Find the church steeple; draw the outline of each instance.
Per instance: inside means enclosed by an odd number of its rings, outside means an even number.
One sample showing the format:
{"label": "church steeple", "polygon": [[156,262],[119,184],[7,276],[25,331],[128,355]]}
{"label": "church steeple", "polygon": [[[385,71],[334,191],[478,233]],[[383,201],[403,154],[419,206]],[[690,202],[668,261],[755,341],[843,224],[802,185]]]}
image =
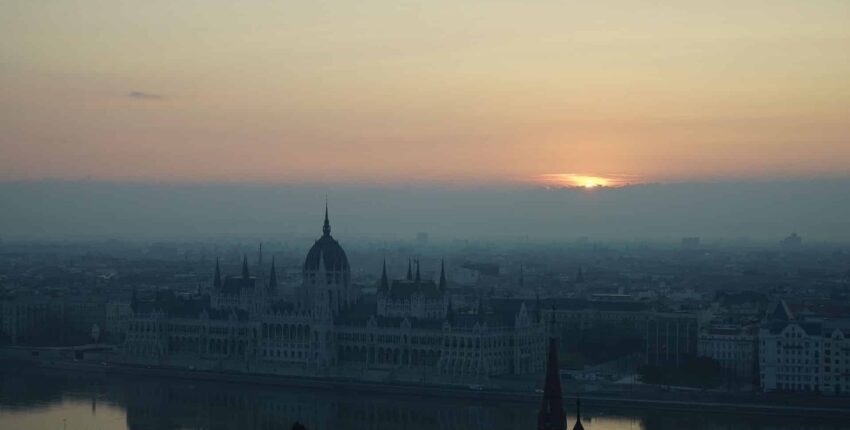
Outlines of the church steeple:
{"label": "church steeple", "polygon": [[248,279],[250,277],[248,264],[247,257],[248,256],[243,256],[242,272],[242,276],[244,279]]}
{"label": "church steeple", "polygon": [[445,291],[447,287],[447,281],[445,271],[445,267],[444,260],[441,260],[441,271],[439,281],[439,288],[441,291]]}
{"label": "church steeple", "polygon": [[220,265],[218,257],[216,259],[216,265],[213,284],[214,288],[217,290],[221,288],[222,284],[220,268]]}
{"label": "church steeple", "polygon": [[566,416],[562,404],[562,393],[559,374],[557,337],[550,337],[548,351],[547,365],[543,397],[541,407],[538,413],[538,430],[561,430],[566,428]]}
{"label": "church steeple", "polygon": [[414,280],[416,284],[419,284],[421,280],[420,273],[420,264],[418,258],[416,261],[416,269],[415,278]]}
{"label": "church steeple", "polygon": [[259,243],[258,258],[258,267],[261,268],[263,267],[263,257],[262,242]]}
{"label": "church steeple", "polygon": [[408,268],[406,278],[408,281],[412,281],[413,280],[412,265],[412,259],[409,258],[408,264]]}
{"label": "church steeple", "polygon": [[331,232],[331,229],[329,221],[328,208],[328,203],[326,198],[326,204],[324,221],[323,228],[323,235],[325,236],[329,236]]}
{"label": "church steeple", "polygon": [[270,271],[268,289],[271,293],[272,292],[276,291],[277,285],[277,280],[274,255],[272,257],[271,267]]}
{"label": "church steeple", "polygon": [[524,268],[522,264],[520,265],[519,280],[519,285],[520,289],[523,289],[524,287]]}
{"label": "church steeple", "polygon": [[383,264],[382,273],[380,282],[379,291],[383,293],[387,293],[389,290],[389,285],[386,266],[386,259],[384,259]]}
{"label": "church steeple", "polygon": [[584,430],[583,425],[581,421],[581,402],[580,397],[577,397],[576,402],[576,422],[573,428],[573,430]]}

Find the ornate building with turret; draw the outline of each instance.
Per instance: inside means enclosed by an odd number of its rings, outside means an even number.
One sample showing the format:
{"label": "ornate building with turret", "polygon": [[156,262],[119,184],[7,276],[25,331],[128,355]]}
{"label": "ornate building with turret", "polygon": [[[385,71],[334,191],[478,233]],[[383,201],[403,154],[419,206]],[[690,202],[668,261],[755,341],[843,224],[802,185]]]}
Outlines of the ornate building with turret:
{"label": "ornate building with turret", "polygon": [[187,297],[166,290],[157,292],[153,300],[142,301],[133,296],[125,341],[122,347],[122,358],[130,362],[224,370],[255,371],[261,373],[300,373],[311,371],[325,375],[334,375],[390,372],[396,375],[432,375],[491,376],[542,372],[545,353],[546,329],[537,308],[532,309],[519,301],[493,301],[472,313],[458,314],[452,307],[444,263],[437,280],[423,279],[418,262],[409,261],[406,277],[390,281],[384,261],[376,294],[364,294],[352,285],[350,265],[345,251],[333,236],[326,206],[322,234],[307,253],[302,269],[302,281],[294,296],[285,298],[278,290],[276,270],[273,259],[267,276],[252,276],[247,258],[243,258],[241,275],[223,276],[217,260],[211,285],[203,294]]}

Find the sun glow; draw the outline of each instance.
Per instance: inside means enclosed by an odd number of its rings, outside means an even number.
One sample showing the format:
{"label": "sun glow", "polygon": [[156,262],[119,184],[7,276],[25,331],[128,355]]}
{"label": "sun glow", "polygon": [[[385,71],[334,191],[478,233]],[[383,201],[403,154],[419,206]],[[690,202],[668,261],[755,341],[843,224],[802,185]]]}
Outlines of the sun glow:
{"label": "sun glow", "polygon": [[537,180],[551,186],[592,189],[606,187],[620,187],[628,184],[627,178],[619,176],[599,176],[582,174],[564,173],[559,173],[555,174],[546,174],[537,176]]}

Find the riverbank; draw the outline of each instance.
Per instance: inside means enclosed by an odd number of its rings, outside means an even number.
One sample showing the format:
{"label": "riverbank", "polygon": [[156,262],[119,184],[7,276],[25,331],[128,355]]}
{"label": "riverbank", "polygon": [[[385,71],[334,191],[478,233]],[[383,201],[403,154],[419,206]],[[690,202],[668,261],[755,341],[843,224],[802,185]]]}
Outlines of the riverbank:
{"label": "riverbank", "polygon": [[[107,374],[142,376],[150,377],[283,387],[297,389],[324,390],[336,392],[367,393],[397,396],[436,398],[478,399],[483,401],[536,403],[540,401],[541,394],[532,390],[520,391],[506,387],[498,387],[498,379],[490,387],[448,385],[368,382],[338,378],[275,375],[231,372],[217,372],[176,368],[76,361],[24,361],[4,362],[4,366],[23,366],[63,372],[93,372]],[[723,414],[760,414],[803,417],[850,417],[850,399],[751,393],[744,395],[729,393],[701,392],[683,393],[641,390],[627,391],[604,391],[588,392],[567,384],[564,391],[567,397],[580,396],[589,408],[648,409],[665,411],[700,412]]]}

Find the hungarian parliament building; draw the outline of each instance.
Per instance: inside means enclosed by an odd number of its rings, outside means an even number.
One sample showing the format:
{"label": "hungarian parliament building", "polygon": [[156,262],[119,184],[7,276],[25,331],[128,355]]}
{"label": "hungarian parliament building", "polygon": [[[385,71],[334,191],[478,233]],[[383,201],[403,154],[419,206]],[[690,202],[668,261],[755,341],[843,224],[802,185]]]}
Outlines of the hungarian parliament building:
{"label": "hungarian parliament building", "polygon": [[419,378],[443,375],[447,378],[537,374],[544,370],[548,332],[538,304],[514,300],[479,305],[477,312],[456,312],[453,307],[444,265],[437,280],[421,279],[418,264],[409,265],[404,279],[389,279],[385,262],[376,293],[365,294],[351,284],[351,271],[346,254],[339,242],[333,238],[326,208],[322,234],[307,253],[302,270],[302,281],[294,294],[282,294],[278,286],[276,270],[272,260],[267,276],[253,277],[246,258],[239,275],[223,277],[217,261],[213,280],[204,293],[191,297],[179,296],[168,290],[159,291],[152,300],[138,300],[134,292],[121,351],[122,359],[128,362],[216,370],[236,370],[244,372],[341,376]]}

